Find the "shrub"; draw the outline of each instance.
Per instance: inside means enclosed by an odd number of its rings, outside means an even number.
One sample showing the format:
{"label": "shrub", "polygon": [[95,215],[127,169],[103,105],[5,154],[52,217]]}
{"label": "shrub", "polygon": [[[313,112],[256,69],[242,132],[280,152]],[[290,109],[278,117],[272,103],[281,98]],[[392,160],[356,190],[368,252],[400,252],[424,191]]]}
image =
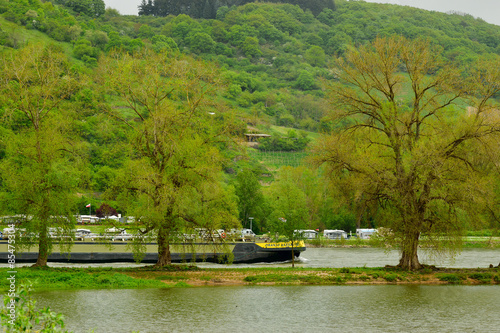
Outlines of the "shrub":
{"label": "shrub", "polygon": [[477,280],[483,282],[490,282],[493,276],[493,274],[491,273],[474,273],[469,275],[469,278]]}
{"label": "shrub", "polygon": [[466,280],[466,276],[465,276],[462,274],[456,274],[450,273],[448,274],[438,274],[436,277],[441,281],[446,281],[450,283],[462,283],[462,281]]}
{"label": "shrub", "polygon": [[[52,311],[47,307],[40,310],[35,309],[36,301],[32,299],[30,294],[32,290],[31,285],[21,285],[18,289],[14,298],[7,295],[4,296],[4,307],[0,310],[0,315],[2,326],[8,332],[29,332],[34,331],[44,333],[67,332],[69,331],[63,330],[64,326],[63,315]],[[15,304],[15,318],[11,317],[10,309],[7,307],[11,304]]]}
{"label": "shrub", "polygon": [[384,279],[389,282],[393,282],[399,279],[399,276],[398,275],[394,273],[391,273],[386,275],[385,274]]}

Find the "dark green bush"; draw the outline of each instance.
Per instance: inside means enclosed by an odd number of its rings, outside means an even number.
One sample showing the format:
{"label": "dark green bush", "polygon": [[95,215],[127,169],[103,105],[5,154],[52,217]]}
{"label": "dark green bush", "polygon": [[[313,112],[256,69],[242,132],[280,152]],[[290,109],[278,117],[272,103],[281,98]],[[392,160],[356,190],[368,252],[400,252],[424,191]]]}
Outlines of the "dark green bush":
{"label": "dark green bush", "polygon": [[466,280],[466,276],[464,274],[446,273],[444,274],[438,274],[436,277],[441,281],[446,281],[450,283],[462,283],[462,281]]}

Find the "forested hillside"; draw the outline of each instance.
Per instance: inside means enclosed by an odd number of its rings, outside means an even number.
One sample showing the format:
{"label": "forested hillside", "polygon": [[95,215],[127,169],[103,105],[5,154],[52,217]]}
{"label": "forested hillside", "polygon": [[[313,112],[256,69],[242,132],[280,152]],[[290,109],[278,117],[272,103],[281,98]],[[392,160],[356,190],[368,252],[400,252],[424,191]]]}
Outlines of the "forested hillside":
{"label": "forested hillside", "polygon": [[[268,231],[269,218],[277,215],[281,191],[301,196],[305,223],[300,227],[354,230],[356,226],[377,226],[378,208],[374,205],[368,208],[359,204],[360,194],[348,187],[342,195],[322,178],[325,169],[311,169],[305,159],[310,145],[320,136],[347,124],[353,119],[347,118],[339,126],[329,113],[334,107],[325,90],[325,82],[337,82],[336,60],[379,38],[398,36],[411,40],[418,38],[427,40],[442,64],[452,63],[465,73],[479,60],[497,59],[500,52],[500,28],[468,15],[431,12],[409,7],[353,1],[276,1],[255,3],[246,1],[194,1],[200,8],[185,2],[144,0],[139,4],[141,16],[123,16],[113,9],[105,9],[103,0],[0,0],[0,40],[2,59],[2,137],[0,156],[3,161],[4,186],[10,176],[6,168],[22,161],[12,161],[13,152],[29,144],[21,139],[13,146],[10,139],[21,133],[34,140],[41,134],[32,131],[40,121],[59,134],[44,133],[60,144],[60,149],[75,154],[65,155],[47,151],[48,159],[58,160],[68,174],[54,174],[53,179],[61,180],[76,172],[75,183],[56,185],[78,194],[76,206],[80,214],[88,213],[87,204],[92,203],[92,211],[106,201],[124,214],[132,215],[151,203],[132,189],[151,194],[155,186],[153,180],[135,179],[127,170],[145,170],[144,161],[149,159],[152,174],[163,175],[165,168],[178,171],[165,177],[169,189],[192,196],[192,201],[158,196],[153,205],[171,205],[186,223],[206,218],[223,206],[226,220],[235,215],[246,226],[250,217],[254,217],[253,228],[259,232]],[[33,62],[29,70],[34,70],[45,57],[62,65],[54,70],[75,82],[71,87],[61,81],[55,95],[44,94],[42,90],[30,90],[34,77],[13,88],[12,82],[19,82],[20,69],[12,65],[19,61]],[[152,126],[150,116],[163,124],[162,134],[171,133],[172,137],[160,144],[146,129]],[[22,117],[38,107],[36,100],[51,101],[46,120]],[[248,133],[268,134],[255,149],[243,144]],[[186,116],[187,109],[194,114],[178,123],[159,111],[169,109]],[[208,200],[214,205],[190,215],[186,209]],[[29,58],[26,47],[48,50],[38,60]],[[4,199],[3,212],[19,213],[21,206]],[[12,187],[4,188],[2,198],[12,198]],[[353,199],[348,203],[340,197],[349,192]],[[205,146],[210,153],[192,149]],[[183,128],[191,119],[196,126]],[[457,102],[465,107],[467,102],[459,98]],[[146,63],[153,76],[144,72]],[[444,68],[437,66],[430,76]],[[51,170],[58,167],[49,164],[44,166]],[[132,188],[124,188],[124,184],[135,184]],[[202,164],[187,163],[196,159]],[[153,140],[158,146],[147,146]],[[188,141],[183,133],[191,133]]]}

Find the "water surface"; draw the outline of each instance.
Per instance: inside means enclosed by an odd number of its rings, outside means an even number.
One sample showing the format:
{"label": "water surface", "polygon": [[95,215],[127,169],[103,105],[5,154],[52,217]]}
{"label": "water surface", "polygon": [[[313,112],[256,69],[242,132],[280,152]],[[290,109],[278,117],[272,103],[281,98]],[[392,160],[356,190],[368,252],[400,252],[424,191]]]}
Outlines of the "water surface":
{"label": "water surface", "polygon": [[65,313],[67,328],[76,332],[88,332],[91,328],[97,332],[212,332],[390,332],[500,332],[500,318],[498,314],[499,286],[446,286],[388,285],[378,286],[368,285],[364,286],[275,286],[271,287],[251,286],[229,287],[130,290],[96,290],[39,292],[35,295],[39,305],[49,305],[54,311]]}

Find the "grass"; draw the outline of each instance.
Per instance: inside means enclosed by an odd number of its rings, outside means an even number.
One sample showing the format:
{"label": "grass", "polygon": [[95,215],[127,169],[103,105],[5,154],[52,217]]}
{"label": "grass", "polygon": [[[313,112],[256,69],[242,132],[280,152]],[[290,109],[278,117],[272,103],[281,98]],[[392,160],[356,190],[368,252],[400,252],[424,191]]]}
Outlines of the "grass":
{"label": "grass", "polygon": [[[125,289],[148,288],[162,288],[166,287],[165,283],[157,280],[135,278],[117,270],[109,268],[45,268],[16,268],[16,282],[30,282],[36,290],[65,289]],[[5,279],[0,279],[0,289],[7,291],[9,280]],[[7,269],[1,269],[0,272],[7,274]]]}
{"label": "grass", "polygon": [[[418,271],[403,271],[393,267],[379,268],[282,268],[220,268],[202,269],[195,266],[183,265],[174,265],[159,269],[149,266],[134,268],[17,268],[16,283],[22,283],[31,282],[36,290],[87,289],[120,289],[143,288],[164,288],[168,287],[181,288],[197,286],[242,285],[323,285],[356,284],[466,284],[474,285],[481,284],[500,284],[500,268],[470,269],[445,269],[428,266]],[[10,281],[3,277],[0,281],[0,289],[8,290]],[[0,269],[0,276],[7,276],[8,269]]]}

